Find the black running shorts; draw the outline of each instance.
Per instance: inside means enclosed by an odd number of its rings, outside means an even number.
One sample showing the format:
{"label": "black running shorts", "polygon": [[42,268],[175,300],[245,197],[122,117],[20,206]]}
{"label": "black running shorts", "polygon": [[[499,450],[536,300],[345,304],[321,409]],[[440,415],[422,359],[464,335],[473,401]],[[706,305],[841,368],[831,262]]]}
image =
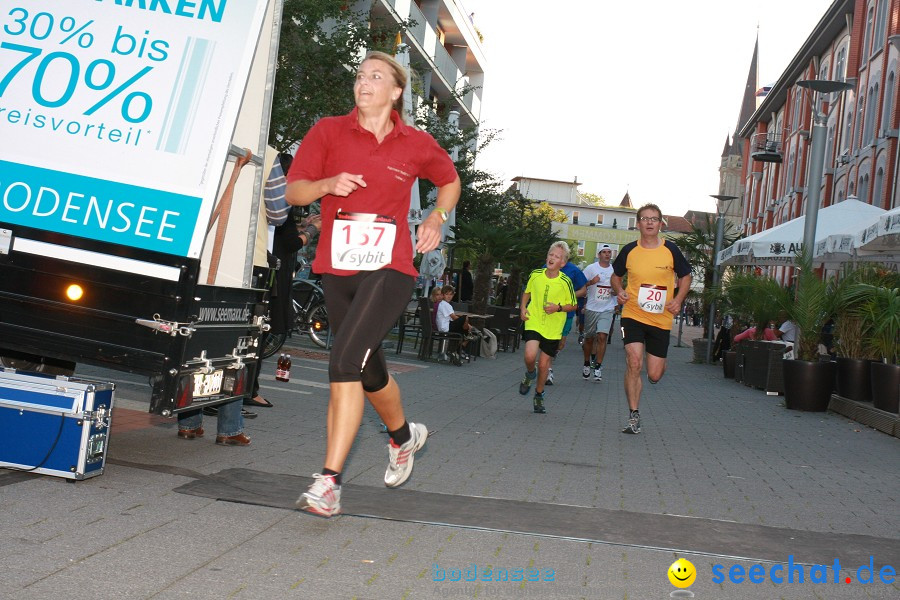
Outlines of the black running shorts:
{"label": "black running shorts", "polygon": [[560,339],[554,340],[548,340],[535,331],[526,329],[523,334],[523,339],[525,342],[535,340],[539,342],[539,349],[544,353],[554,359],[557,355],[560,343]]}
{"label": "black running shorts", "polygon": [[643,343],[647,353],[660,358],[666,358],[670,337],[670,331],[646,324],[630,318],[621,318],[621,325],[624,330],[624,344],[635,343]]}

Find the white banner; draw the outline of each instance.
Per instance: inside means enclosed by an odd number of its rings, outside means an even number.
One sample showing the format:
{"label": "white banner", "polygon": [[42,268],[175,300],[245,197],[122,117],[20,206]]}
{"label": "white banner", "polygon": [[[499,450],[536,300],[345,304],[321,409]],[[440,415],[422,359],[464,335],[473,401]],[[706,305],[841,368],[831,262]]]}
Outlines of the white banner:
{"label": "white banner", "polygon": [[0,222],[13,224],[194,258],[199,258],[268,0],[4,0],[0,4]]}

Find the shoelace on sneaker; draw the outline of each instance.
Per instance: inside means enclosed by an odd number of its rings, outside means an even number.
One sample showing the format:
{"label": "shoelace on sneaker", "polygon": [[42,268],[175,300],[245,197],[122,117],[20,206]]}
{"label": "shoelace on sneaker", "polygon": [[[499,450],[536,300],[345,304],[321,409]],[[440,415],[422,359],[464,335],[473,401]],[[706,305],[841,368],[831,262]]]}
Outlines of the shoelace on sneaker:
{"label": "shoelace on sneaker", "polygon": [[390,466],[392,470],[397,470],[405,466],[413,449],[414,445],[410,443],[408,448],[404,450],[403,446],[395,447],[391,444],[389,444],[390,452]]}
{"label": "shoelace on sneaker", "polygon": [[334,477],[330,475],[324,475],[317,473],[313,474],[314,482],[307,493],[311,496],[318,498],[325,498],[327,494],[333,495],[334,490],[337,486]]}
{"label": "shoelace on sneaker", "polygon": [[389,466],[391,470],[399,470],[405,466],[417,445],[417,431],[415,427],[411,427],[411,439],[399,446],[394,446],[393,442],[389,442]]}

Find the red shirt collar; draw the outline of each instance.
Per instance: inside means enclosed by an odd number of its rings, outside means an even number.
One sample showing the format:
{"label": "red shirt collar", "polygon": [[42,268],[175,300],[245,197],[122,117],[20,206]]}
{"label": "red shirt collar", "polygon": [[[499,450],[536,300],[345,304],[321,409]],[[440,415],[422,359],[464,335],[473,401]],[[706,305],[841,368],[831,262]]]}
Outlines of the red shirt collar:
{"label": "red shirt collar", "polygon": [[[403,121],[396,110],[392,110],[390,117],[395,127],[386,135],[384,142],[399,135],[409,135],[412,128]],[[354,107],[351,112],[347,115],[351,122],[351,128],[361,132],[371,133],[360,126],[358,115],[358,108]]]}

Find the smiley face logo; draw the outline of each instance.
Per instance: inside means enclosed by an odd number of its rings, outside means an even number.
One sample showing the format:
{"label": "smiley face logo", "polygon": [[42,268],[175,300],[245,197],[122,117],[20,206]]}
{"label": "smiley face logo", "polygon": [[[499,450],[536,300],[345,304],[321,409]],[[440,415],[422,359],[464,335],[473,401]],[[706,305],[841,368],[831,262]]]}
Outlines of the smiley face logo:
{"label": "smiley face logo", "polygon": [[695,581],[697,572],[693,564],[686,559],[680,558],[671,565],[667,571],[668,577],[672,585],[678,588],[687,588]]}

